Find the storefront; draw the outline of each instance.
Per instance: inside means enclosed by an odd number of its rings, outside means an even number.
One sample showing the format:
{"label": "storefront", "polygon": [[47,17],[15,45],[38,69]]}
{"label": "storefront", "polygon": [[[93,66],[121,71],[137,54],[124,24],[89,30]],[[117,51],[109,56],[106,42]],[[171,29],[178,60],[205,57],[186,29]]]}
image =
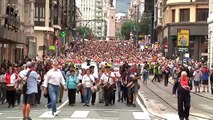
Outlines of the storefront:
{"label": "storefront", "polygon": [[[207,53],[207,49],[208,49],[207,45],[207,41],[208,29],[207,25],[204,21],[203,23],[173,23],[168,25],[164,28],[163,29],[163,42],[160,44],[168,44],[168,50],[166,56],[166,57],[171,58],[178,57],[176,56],[184,57],[184,55],[187,55],[185,56],[195,60],[199,60],[199,62],[202,58],[202,53]],[[178,31],[188,31],[187,45],[181,46],[180,43],[180,39],[182,39],[178,35]]]}

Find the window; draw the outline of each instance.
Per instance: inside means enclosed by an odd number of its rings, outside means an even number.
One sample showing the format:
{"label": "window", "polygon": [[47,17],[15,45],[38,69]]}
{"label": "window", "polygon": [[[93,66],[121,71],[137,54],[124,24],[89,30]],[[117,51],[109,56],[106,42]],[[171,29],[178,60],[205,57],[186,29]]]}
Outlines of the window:
{"label": "window", "polygon": [[175,10],[172,10],[172,22],[175,22]]}
{"label": "window", "polygon": [[208,9],[202,9],[198,8],[196,11],[196,21],[207,21],[208,15]]}
{"label": "window", "polygon": [[40,3],[36,3],[35,6],[34,14],[35,13],[34,17],[35,19],[34,18],[35,21],[35,25],[38,26],[44,26],[45,16],[45,6],[44,5]]}
{"label": "window", "polygon": [[40,9],[39,13],[40,19],[40,21],[44,21],[45,16],[45,12],[44,7],[40,7],[39,11]]}
{"label": "window", "polygon": [[38,11],[38,7],[35,7],[35,15],[34,13],[35,17],[35,21],[38,21],[38,16],[39,18]]}
{"label": "window", "polygon": [[189,21],[190,21],[190,9],[180,9],[180,22]]}

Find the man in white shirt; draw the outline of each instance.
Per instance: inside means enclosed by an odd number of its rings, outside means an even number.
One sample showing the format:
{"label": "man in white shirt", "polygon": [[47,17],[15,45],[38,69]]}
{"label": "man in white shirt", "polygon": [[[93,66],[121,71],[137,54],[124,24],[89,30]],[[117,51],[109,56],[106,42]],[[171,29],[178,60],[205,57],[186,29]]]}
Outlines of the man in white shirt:
{"label": "man in white shirt", "polygon": [[115,83],[115,74],[110,70],[111,66],[107,65],[105,68],[106,70],[104,74],[102,74],[101,79],[100,77],[101,83],[102,83],[104,88],[104,92],[105,106],[110,106],[108,105],[113,103],[110,103],[112,99],[112,94]]}
{"label": "man in white shirt", "polygon": [[50,96],[51,102],[52,111],[52,115],[56,116],[54,115],[56,115],[57,108],[56,110],[57,97],[58,99],[60,85],[62,85],[63,86],[65,91],[67,90],[66,84],[63,76],[61,72],[58,68],[58,63],[56,62],[53,63],[53,68],[48,71],[44,81],[43,88],[44,86],[44,93],[47,93],[47,89],[48,87],[48,92]]}

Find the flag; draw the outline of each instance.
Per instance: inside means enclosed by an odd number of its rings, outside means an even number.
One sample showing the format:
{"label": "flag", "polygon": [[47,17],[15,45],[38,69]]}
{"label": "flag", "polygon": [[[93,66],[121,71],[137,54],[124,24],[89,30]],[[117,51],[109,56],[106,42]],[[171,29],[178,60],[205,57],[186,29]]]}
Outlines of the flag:
{"label": "flag", "polygon": [[93,33],[91,31],[90,33],[90,38],[91,42],[93,38]]}

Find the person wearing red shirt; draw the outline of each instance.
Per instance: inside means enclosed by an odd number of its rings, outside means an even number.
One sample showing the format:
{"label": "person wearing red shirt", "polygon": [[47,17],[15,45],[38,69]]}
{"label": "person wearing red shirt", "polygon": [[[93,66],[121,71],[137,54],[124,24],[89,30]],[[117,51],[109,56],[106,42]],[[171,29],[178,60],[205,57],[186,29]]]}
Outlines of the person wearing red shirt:
{"label": "person wearing red shirt", "polygon": [[10,67],[9,68],[5,75],[6,85],[7,87],[6,96],[8,103],[8,108],[12,107],[10,106],[15,107],[15,99],[16,101],[15,97],[16,93],[15,90],[15,86],[14,88],[16,80],[17,79],[15,73],[14,74],[14,69],[12,66]]}

